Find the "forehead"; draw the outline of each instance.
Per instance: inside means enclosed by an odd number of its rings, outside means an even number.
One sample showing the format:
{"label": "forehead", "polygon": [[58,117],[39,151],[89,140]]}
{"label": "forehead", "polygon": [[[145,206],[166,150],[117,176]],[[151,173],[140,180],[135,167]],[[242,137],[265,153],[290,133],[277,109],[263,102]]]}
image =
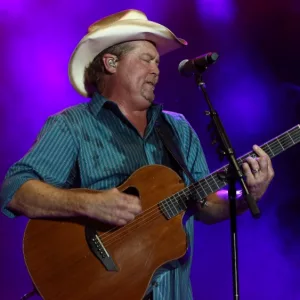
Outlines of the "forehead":
{"label": "forehead", "polygon": [[155,57],[159,57],[159,54],[156,47],[153,43],[149,41],[144,41],[145,40],[141,41],[137,41],[131,42],[134,44],[134,48],[133,52],[138,53],[148,53],[153,56]]}

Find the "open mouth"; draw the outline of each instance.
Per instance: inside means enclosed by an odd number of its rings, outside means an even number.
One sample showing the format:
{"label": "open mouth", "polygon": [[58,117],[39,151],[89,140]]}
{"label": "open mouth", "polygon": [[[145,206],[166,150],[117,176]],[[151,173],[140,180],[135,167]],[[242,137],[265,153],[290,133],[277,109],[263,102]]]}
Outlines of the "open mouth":
{"label": "open mouth", "polygon": [[152,86],[153,89],[155,89],[155,84],[152,82],[145,82],[148,84],[151,86]]}

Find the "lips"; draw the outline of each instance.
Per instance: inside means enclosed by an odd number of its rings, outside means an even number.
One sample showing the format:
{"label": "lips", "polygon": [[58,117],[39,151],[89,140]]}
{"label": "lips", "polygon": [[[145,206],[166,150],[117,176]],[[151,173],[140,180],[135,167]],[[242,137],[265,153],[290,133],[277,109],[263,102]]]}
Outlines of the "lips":
{"label": "lips", "polygon": [[153,82],[147,81],[146,83],[150,84],[154,86],[155,86],[155,83]]}
{"label": "lips", "polygon": [[156,83],[150,82],[145,82],[148,84],[152,86],[153,88],[154,90],[155,88]]}

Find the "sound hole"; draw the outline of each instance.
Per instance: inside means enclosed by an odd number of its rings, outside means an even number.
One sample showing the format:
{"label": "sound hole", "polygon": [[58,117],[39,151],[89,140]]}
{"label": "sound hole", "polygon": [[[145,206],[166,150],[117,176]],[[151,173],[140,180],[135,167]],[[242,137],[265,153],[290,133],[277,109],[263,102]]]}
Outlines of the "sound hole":
{"label": "sound hole", "polygon": [[140,195],[138,189],[135,187],[129,187],[127,188],[123,191],[124,193],[139,197],[140,197]]}

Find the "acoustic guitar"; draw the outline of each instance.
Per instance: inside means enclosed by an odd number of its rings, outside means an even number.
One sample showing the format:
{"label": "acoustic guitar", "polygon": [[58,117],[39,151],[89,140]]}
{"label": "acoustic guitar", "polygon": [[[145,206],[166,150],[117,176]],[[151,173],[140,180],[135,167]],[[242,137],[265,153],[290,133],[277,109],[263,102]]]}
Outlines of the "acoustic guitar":
{"label": "acoustic guitar", "polygon": [[[154,273],[160,266],[184,256],[187,250],[187,238],[183,228],[182,220],[187,208],[189,199],[196,196],[201,199],[227,185],[223,175],[229,170],[227,165],[189,186],[185,186],[183,181],[173,170],[161,165],[150,165],[141,168],[134,172],[118,189],[139,196],[142,204],[142,213],[136,217],[133,221],[122,227],[115,227],[88,220],[70,219],[56,220],[30,220],[25,230],[23,244],[24,258],[28,271],[37,290],[44,300],[118,300],[122,299],[139,300],[143,298]],[[271,158],[300,142],[300,124],[261,146]],[[256,157],[255,152],[250,152],[238,159],[239,165],[248,156]]]}

